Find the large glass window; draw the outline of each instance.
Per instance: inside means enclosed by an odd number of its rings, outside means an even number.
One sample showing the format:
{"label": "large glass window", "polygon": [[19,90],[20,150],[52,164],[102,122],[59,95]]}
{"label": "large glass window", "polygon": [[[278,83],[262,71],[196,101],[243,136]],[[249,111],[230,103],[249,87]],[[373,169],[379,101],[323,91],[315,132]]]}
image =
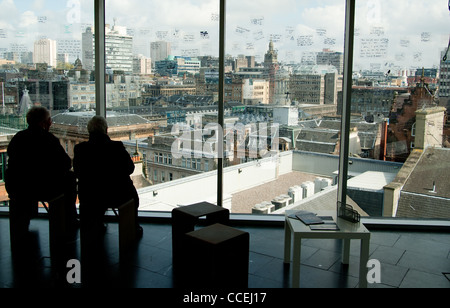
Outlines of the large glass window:
{"label": "large glass window", "polygon": [[[123,141],[136,164],[134,179],[140,195],[142,211],[169,211],[176,206],[205,201],[216,203],[219,195],[222,204],[234,213],[279,214],[290,208],[315,209],[336,209],[341,150],[343,107],[347,105],[351,112],[348,151],[347,203],[366,216],[449,218],[448,151],[449,64],[448,53],[448,4],[446,0],[428,2],[418,1],[356,0],[354,29],[349,34],[353,39],[351,104],[343,100],[344,56],[350,51],[344,49],[346,1],[325,0],[321,1],[226,1],[224,62],[220,62],[220,0],[117,1],[105,0],[105,99],[106,115],[116,126],[110,131],[112,139]],[[55,123],[53,129],[71,156],[74,145],[86,136],[85,125],[99,106],[96,100],[100,91],[95,84],[96,61],[94,7],[93,1],[69,0],[52,2],[6,1],[0,2],[0,45],[2,120],[2,134],[7,136],[24,127],[23,109],[32,104],[41,104],[51,109]]]}
{"label": "large glass window", "polygon": [[[373,1],[356,1],[355,34],[353,65],[353,81],[351,111],[352,115],[350,138],[352,165],[349,165],[352,177],[348,182],[348,194],[370,216],[437,218],[450,218],[448,194],[450,187],[444,179],[449,170],[447,163],[449,159],[447,109],[450,105],[447,88],[448,72],[448,61],[444,61],[449,42],[448,30],[449,20],[449,9],[447,0],[428,2],[371,0]],[[369,161],[375,161],[381,166],[384,161],[385,168],[376,169],[362,165]]]}
{"label": "large glass window", "polygon": [[[85,128],[86,122],[81,121],[68,121],[68,111],[87,110],[95,108],[95,88],[94,84],[92,46],[91,53],[84,53],[82,34],[94,24],[94,8],[91,1],[72,0],[62,1],[0,1],[0,101],[1,105],[0,124],[2,175],[6,162],[6,151],[9,141],[16,132],[27,127],[25,116],[29,108],[34,105],[40,105],[49,109],[53,117],[52,131],[60,140],[62,146],[72,156],[75,143],[87,139]],[[0,181],[0,201],[9,200],[4,187],[4,183]],[[67,132],[71,131],[79,132],[78,136]]]}
{"label": "large glass window", "polygon": [[[141,199],[141,210],[171,211],[174,207],[205,201],[217,204],[217,174],[213,172],[206,174],[200,166],[205,163],[217,169],[217,158],[204,155],[204,145],[214,132],[205,127],[213,127],[218,121],[218,97],[219,1],[125,1],[105,0],[106,30],[105,43],[108,80],[106,84],[107,98],[106,103],[107,110],[118,114],[142,118],[147,122],[133,126],[128,126],[123,130],[135,130],[136,134],[127,134],[122,140],[131,153],[145,151],[149,154],[148,159],[136,165],[137,173],[134,177]],[[143,181],[146,174],[155,175]],[[149,128],[147,132],[137,125]]]}
{"label": "large glass window", "polygon": [[231,198],[232,212],[262,214],[283,214],[285,209],[296,207],[308,209],[307,200],[326,188],[330,188],[329,201],[324,209],[336,210],[336,172],[338,168],[340,118],[337,112],[337,98],[342,86],[344,39],[345,1],[284,1],[260,3],[256,1],[241,1],[229,0],[227,4],[227,59],[230,81],[224,88],[231,93],[229,101],[239,102],[227,116],[226,146],[228,157],[224,180],[225,190]]}

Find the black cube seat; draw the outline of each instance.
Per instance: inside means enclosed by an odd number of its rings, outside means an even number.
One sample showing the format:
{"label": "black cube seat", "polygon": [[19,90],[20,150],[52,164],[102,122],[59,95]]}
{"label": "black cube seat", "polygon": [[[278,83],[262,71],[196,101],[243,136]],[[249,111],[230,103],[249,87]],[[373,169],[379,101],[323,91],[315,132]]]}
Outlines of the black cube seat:
{"label": "black cube seat", "polygon": [[186,233],[193,231],[198,223],[201,217],[206,217],[205,222],[206,225],[210,225],[215,223],[228,224],[229,220],[229,210],[225,208],[206,202],[202,202],[194,204],[179,207],[172,210],[172,244],[173,262],[174,270],[182,260],[182,256],[184,253],[185,241],[184,241]]}
{"label": "black cube seat", "polygon": [[194,287],[231,287],[248,288],[249,242],[249,233],[227,226],[220,224],[215,224],[190,232],[186,234],[186,243],[189,247],[189,253],[186,257],[188,262],[186,263],[187,268],[185,280],[190,282]]}

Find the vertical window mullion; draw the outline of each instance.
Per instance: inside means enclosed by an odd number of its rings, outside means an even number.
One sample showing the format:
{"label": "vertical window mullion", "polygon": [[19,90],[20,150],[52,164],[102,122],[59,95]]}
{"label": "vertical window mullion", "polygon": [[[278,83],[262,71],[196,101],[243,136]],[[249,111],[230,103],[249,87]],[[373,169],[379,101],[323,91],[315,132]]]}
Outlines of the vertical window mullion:
{"label": "vertical window mullion", "polygon": [[217,175],[217,206],[223,206],[223,160],[224,130],[223,132],[224,124],[224,96],[225,74],[225,52],[226,8],[226,0],[220,0],[220,8],[219,51],[219,93],[218,116],[219,131],[218,134],[218,152]]}
{"label": "vertical window mullion", "polygon": [[105,0],[95,0],[95,5],[94,9],[95,13],[95,73],[96,95],[96,114],[101,116],[106,117],[106,82],[105,78],[106,66],[105,51],[106,53],[105,42]]}
{"label": "vertical window mullion", "polygon": [[352,72],[353,60],[354,30],[355,0],[346,0],[345,31],[344,54],[343,92],[343,96],[341,124],[340,150],[339,159],[338,190],[337,202],[338,201],[337,211],[339,211],[339,206],[346,207],[347,183],[348,168],[349,142],[350,121],[351,111]]}

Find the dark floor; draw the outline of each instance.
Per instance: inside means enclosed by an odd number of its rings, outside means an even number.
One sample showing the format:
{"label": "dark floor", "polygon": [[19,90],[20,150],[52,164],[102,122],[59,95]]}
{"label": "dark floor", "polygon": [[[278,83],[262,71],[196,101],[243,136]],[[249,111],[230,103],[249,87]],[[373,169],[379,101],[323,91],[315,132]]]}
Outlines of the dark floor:
{"label": "dark floor", "polygon": [[[58,270],[50,258],[48,234],[48,219],[33,219],[30,226],[30,242],[29,251],[21,258],[12,258],[9,235],[9,221],[7,217],[0,217],[0,288],[23,287],[73,287],[80,288],[86,286],[142,288],[169,288],[178,287],[174,284],[172,266],[172,246],[171,225],[167,223],[143,223],[144,235],[137,246],[135,254],[120,258],[118,247],[118,227],[116,223],[109,223],[105,237],[105,256],[102,262],[88,271],[81,261],[81,284],[67,284],[66,275],[70,269],[64,263]],[[411,287],[450,288],[450,234],[431,232],[371,231],[370,258],[381,261],[381,284],[369,284],[369,288],[404,288]],[[301,288],[358,288],[359,245],[358,241],[352,241],[350,263],[348,267],[341,266],[341,242],[337,240],[311,240],[303,240],[301,261]],[[291,284],[290,268],[283,265],[284,237],[283,227],[257,226],[234,226],[250,233],[250,246],[248,284],[248,288],[289,288]],[[80,254],[80,241],[78,236],[75,241],[68,245],[66,259],[82,260]]]}

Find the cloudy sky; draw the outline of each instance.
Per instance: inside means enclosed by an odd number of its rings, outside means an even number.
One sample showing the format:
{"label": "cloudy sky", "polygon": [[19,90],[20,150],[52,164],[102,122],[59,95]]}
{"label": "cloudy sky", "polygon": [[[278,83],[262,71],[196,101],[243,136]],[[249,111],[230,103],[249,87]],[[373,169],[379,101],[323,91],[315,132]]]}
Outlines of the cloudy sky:
{"label": "cloudy sky", "polygon": [[[337,51],[343,51],[345,0],[227,0],[227,53],[235,56],[239,54],[253,55],[261,62],[272,38],[280,60],[288,63],[313,58],[315,52],[327,48]],[[402,67],[406,68],[439,65],[440,52],[449,44],[450,15],[447,0],[357,0],[355,44],[354,53],[355,57],[354,68],[359,69],[370,68],[380,70]],[[218,28],[219,0],[106,0],[106,23],[128,27],[128,33],[134,37],[135,52],[149,56],[151,41],[164,40],[172,42],[173,54],[189,56],[206,55],[218,56]],[[62,48],[74,55],[79,52],[77,42],[85,28],[93,24],[93,0],[0,0],[0,51],[32,49],[34,40],[45,37],[61,41]]]}

